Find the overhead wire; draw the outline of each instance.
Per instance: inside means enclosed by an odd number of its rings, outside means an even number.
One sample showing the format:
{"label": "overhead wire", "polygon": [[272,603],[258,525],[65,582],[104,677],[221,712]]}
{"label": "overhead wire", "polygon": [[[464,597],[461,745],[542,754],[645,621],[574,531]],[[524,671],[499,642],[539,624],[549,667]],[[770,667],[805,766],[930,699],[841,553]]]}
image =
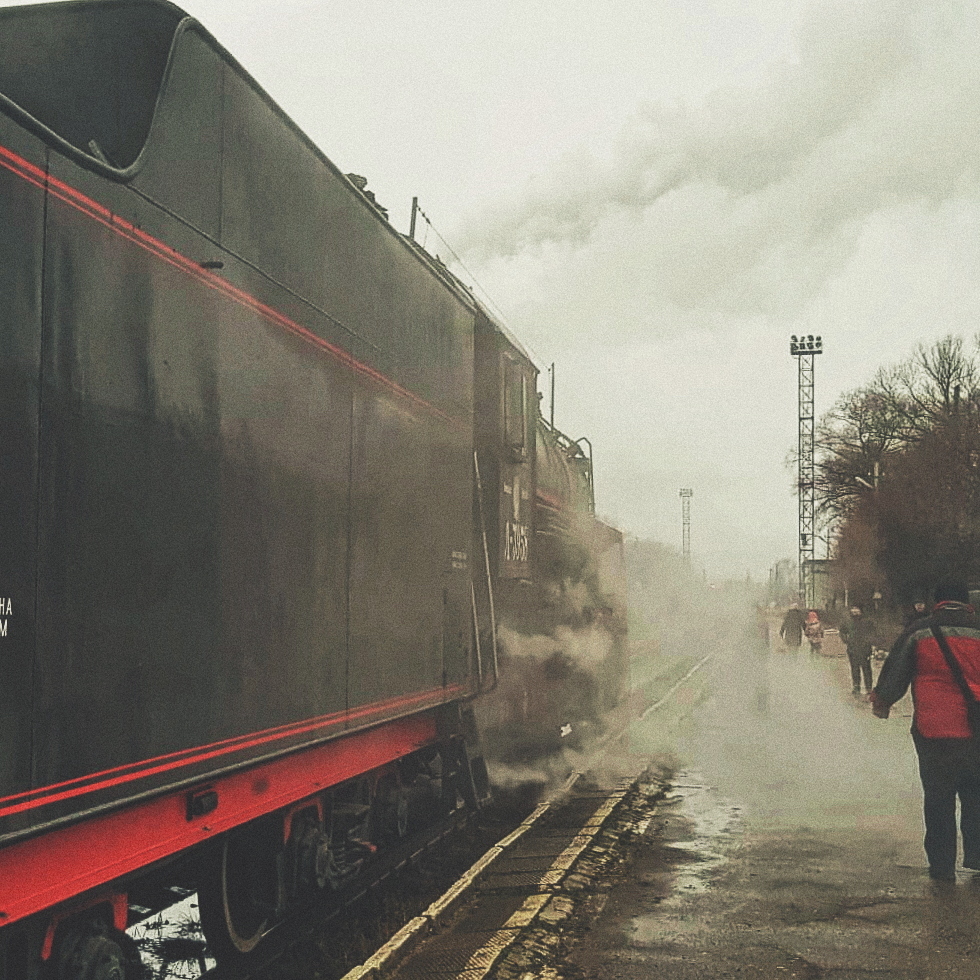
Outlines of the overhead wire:
{"label": "overhead wire", "polygon": [[[428,229],[432,230],[473,284],[479,291],[484,301],[499,317],[503,325],[513,332],[507,321],[507,317],[485,288],[466,265],[452,246],[436,227],[422,208],[416,205],[416,213],[423,218],[427,226],[425,239],[423,241],[423,249],[427,240]],[[539,370],[546,361],[522,338],[521,343],[529,352],[538,364]]]}

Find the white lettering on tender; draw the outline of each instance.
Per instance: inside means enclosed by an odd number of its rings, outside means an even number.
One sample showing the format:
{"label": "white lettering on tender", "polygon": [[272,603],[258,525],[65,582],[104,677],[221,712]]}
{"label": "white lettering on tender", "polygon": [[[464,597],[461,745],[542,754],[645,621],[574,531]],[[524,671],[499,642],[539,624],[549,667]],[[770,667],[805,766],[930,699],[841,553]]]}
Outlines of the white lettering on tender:
{"label": "white lettering on tender", "polygon": [[504,553],[504,560],[526,562],[529,556],[529,531],[527,526],[507,521],[505,530]]}

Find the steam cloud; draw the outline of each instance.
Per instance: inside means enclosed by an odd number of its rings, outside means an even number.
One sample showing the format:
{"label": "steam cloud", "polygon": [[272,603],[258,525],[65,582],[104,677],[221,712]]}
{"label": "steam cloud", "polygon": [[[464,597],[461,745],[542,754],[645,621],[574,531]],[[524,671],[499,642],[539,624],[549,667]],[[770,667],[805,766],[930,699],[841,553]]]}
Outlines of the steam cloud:
{"label": "steam cloud", "polygon": [[975,148],[980,136],[980,10],[969,4],[907,0],[858,3],[835,0],[810,5],[798,26],[795,60],[770,68],[766,86],[722,90],[696,104],[642,106],[625,129],[609,163],[581,154],[527,185],[519,197],[477,217],[464,229],[467,260],[515,289],[530,270],[534,284],[525,286],[524,301],[533,305],[548,279],[559,281],[569,289],[571,306],[596,276],[632,286],[619,321],[621,339],[629,339],[629,315],[655,296],[682,318],[684,311],[721,317],[797,313],[850,260],[870,219],[960,199],[976,202],[978,182]]}

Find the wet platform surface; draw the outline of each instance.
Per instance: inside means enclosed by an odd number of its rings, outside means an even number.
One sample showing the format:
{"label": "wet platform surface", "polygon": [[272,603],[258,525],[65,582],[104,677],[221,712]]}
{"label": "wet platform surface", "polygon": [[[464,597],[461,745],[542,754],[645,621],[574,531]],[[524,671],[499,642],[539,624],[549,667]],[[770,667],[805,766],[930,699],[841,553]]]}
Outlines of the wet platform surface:
{"label": "wet platform surface", "polygon": [[597,912],[562,956],[531,975],[610,980],[797,977],[818,980],[973,978],[980,976],[980,875],[960,870],[955,885],[929,881],[922,845],[921,792],[909,733],[910,705],[900,702],[889,721],[874,719],[866,702],[852,698],[847,660],[774,650],[766,657],[739,650],[718,661],[692,711],[673,725],[651,724],[634,732],[634,744],[673,754],[679,765],[671,788],[640,841],[631,845],[628,866],[609,885]]}

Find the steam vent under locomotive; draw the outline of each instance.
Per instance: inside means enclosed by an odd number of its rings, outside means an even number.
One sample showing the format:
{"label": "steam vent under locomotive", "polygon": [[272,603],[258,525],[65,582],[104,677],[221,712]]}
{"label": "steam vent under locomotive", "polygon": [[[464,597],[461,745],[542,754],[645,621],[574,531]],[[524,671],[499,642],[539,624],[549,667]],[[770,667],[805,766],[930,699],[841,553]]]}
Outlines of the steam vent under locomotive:
{"label": "steam vent under locomotive", "polygon": [[[440,263],[392,228],[370,195],[331,164],[201,25],[165,0],[84,0],[0,10],[0,419],[0,659],[0,980],[91,980],[138,975],[138,951],[125,932],[143,890],[189,874],[198,889],[202,922],[219,960],[246,958],[275,923],[316,895],[352,879],[420,814],[482,803],[490,792],[488,773],[552,756],[601,727],[601,711],[614,704],[626,678],[620,534],[593,517],[591,454],[539,418],[535,368],[524,351]],[[609,634],[598,659],[576,662],[578,637]]]}

